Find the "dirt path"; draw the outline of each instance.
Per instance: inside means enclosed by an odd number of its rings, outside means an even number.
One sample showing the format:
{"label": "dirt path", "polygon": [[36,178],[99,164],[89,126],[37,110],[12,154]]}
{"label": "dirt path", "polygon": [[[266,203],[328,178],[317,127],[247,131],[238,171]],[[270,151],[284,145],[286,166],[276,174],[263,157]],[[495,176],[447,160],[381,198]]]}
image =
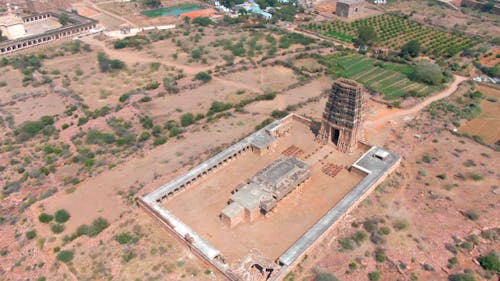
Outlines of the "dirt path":
{"label": "dirt path", "polygon": [[97,5],[96,4],[91,2],[92,1],[85,1],[85,4],[89,6],[93,9],[109,16],[114,18],[118,19],[127,23],[132,27],[136,27],[138,26],[134,23],[125,18],[124,18],[113,13],[107,11],[101,8]]}
{"label": "dirt path", "polygon": [[457,90],[459,84],[468,79],[467,77],[459,76],[454,74],[454,81],[446,89],[435,95],[429,97],[424,100],[420,103],[411,108],[407,109],[398,110],[386,115],[382,115],[379,119],[374,120],[365,122],[365,127],[374,129],[392,120],[399,119],[405,116],[412,115],[420,111],[432,103],[439,100],[447,97]]}
{"label": "dirt path", "polygon": [[238,88],[248,90],[257,93],[263,93],[263,90],[257,87],[252,87],[254,86],[250,85],[240,82],[236,81],[228,80],[218,77],[213,77],[214,82],[215,81],[218,81],[224,84],[224,85],[233,86]]}

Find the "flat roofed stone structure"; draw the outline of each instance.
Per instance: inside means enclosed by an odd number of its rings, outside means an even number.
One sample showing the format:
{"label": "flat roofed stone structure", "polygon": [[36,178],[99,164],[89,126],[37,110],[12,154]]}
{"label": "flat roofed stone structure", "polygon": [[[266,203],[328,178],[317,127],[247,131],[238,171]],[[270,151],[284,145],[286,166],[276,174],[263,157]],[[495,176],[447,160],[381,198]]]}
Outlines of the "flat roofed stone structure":
{"label": "flat roofed stone structure", "polygon": [[342,0],[337,2],[336,7],[336,15],[340,17],[344,17],[349,18],[361,16],[364,12],[365,6],[365,0]]}
{"label": "flat roofed stone structure", "polygon": [[323,120],[318,138],[326,143],[333,143],[341,152],[352,152],[356,146],[361,134],[361,124],[363,120],[363,115],[364,103],[362,90],[362,86],[355,81],[341,78],[337,80],[333,83],[332,89],[323,114]]}
{"label": "flat roofed stone structure", "polygon": [[291,156],[278,159],[260,171],[255,175],[244,185],[239,187],[231,197],[230,204],[221,211],[220,218],[228,226],[233,227],[242,222],[244,217],[248,222],[252,222],[260,212],[266,213],[272,210],[277,204],[282,199],[298,186],[300,185],[310,177],[310,166],[296,158]]}
{"label": "flat roofed stone structure", "polygon": [[[97,27],[98,21],[75,14],[59,10],[57,11],[46,12],[38,14],[34,14],[22,17],[23,25],[24,30],[26,26],[32,26],[38,22],[42,22],[49,19],[58,20],[61,14],[66,14],[68,17],[68,22],[66,25],[37,34],[32,34],[24,32],[24,34],[21,34],[18,27],[16,27],[17,32],[15,37],[10,40],[0,42],[0,55],[4,55],[43,44],[53,41],[78,35],[88,33]],[[1,29],[9,28],[5,26]]]}

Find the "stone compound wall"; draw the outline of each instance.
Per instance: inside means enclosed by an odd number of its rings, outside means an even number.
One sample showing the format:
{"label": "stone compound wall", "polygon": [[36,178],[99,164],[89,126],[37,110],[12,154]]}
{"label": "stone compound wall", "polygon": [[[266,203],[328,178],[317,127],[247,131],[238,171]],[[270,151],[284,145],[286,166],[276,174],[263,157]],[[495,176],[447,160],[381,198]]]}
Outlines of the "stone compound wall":
{"label": "stone compound wall", "polygon": [[[73,25],[63,27],[40,34],[3,42],[0,43],[0,55],[4,55],[36,46],[60,39],[69,37],[73,37],[80,34],[89,32],[92,29],[96,28],[97,24],[97,21],[84,17],[72,14],[71,17],[74,21]],[[28,23],[46,19],[49,18],[57,18],[59,14],[52,12],[45,13],[23,17],[23,22]]]}

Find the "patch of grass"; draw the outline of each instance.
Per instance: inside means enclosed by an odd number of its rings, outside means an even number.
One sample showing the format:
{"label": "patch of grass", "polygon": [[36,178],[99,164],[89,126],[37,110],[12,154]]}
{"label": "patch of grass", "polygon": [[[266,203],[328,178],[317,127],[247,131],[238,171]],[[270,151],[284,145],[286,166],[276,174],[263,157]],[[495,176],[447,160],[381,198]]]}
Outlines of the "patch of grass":
{"label": "patch of grass", "polygon": [[378,232],[380,233],[378,234],[387,235],[390,233],[391,229],[389,227],[385,226],[383,227],[381,227]]}
{"label": "patch of grass", "polygon": [[476,181],[480,181],[483,180],[483,176],[479,174],[475,173],[470,173],[469,176],[472,180]]}
{"label": "patch of grass", "polygon": [[398,220],[394,223],[393,228],[399,231],[400,231],[404,230],[408,228],[408,222],[405,220]]}

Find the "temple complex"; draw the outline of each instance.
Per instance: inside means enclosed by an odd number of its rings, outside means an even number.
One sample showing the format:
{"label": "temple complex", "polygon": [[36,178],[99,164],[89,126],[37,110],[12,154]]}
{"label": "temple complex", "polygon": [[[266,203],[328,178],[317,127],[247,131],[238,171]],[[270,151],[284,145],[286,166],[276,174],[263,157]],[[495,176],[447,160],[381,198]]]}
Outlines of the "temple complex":
{"label": "temple complex", "polygon": [[342,78],[335,81],[332,87],[331,93],[327,102],[323,115],[323,119],[320,132],[318,138],[325,143],[333,143],[341,152],[352,152],[356,146],[358,141],[361,137],[361,124],[363,120],[363,114],[364,104],[362,90],[362,85],[352,80]]}

